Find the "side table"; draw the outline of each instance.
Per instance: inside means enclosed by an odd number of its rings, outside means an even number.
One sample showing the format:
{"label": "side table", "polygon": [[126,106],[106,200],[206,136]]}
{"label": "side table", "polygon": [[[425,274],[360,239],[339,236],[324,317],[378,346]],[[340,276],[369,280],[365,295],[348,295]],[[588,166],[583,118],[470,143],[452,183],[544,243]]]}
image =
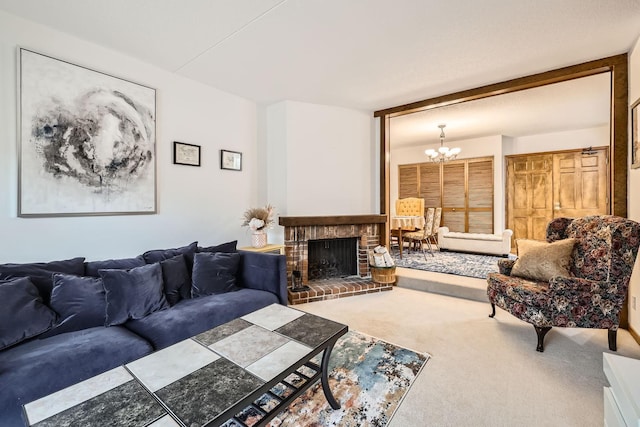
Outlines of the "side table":
{"label": "side table", "polygon": [[285,246],[282,244],[269,244],[265,246],[260,248],[256,248],[251,246],[237,248],[239,250],[266,253],[271,253],[283,255],[285,254]]}

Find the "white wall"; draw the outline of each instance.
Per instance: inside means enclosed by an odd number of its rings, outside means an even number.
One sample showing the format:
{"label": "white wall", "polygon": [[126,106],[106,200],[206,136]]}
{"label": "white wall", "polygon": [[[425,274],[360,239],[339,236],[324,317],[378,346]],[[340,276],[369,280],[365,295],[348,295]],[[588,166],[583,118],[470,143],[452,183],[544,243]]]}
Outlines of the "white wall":
{"label": "white wall", "polygon": [[[31,22],[0,12],[0,153],[0,262],[20,262],[43,261],[84,255],[88,260],[134,256],[148,249],[185,245],[195,240],[208,245],[239,238],[241,246],[249,244],[249,236],[240,225],[243,211],[257,202],[257,128],[256,105],[252,102],[191,81],[119,53]],[[157,89],[157,142],[156,146],[158,215],[137,215],[53,218],[17,218],[16,95],[16,46],[26,48],[77,64],[149,86]],[[172,164],[172,141],[202,145],[202,167],[191,167]],[[219,152],[221,148],[243,152],[243,172],[219,170]]]}
{"label": "white wall", "polygon": [[537,152],[545,152],[576,149],[581,149],[589,147],[609,146],[610,142],[610,135],[609,124],[603,126],[591,128],[540,134],[518,137],[513,138],[513,154],[521,154]]}
{"label": "white wall", "polygon": [[[276,206],[278,213],[283,216],[348,215],[377,213],[379,209],[375,205],[375,190],[377,192],[374,135],[373,126],[374,120],[371,113],[336,107],[290,101],[284,101],[267,107],[267,141],[269,153],[265,160],[268,164],[268,192],[269,202]],[[274,229],[269,234],[269,239],[274,242],[282,236],[282,231]]]}
{"label": "white wall", "polygon": [[[638,334],[640,334],[640,261],[637,260],[631,280],[629,294],[629,326]],[[639,38],[629,56],[629,104],[631,105],[640,98],[640,40]],[[628,217],[640,222],[640,169],[630,169],[629,175],[628,198]],[[636,309],[633,309],[633,298],[637,299]],[[631,152],[631,132],[630,135],[629,152]],[[629,154],[629,163],[631,157]]]}

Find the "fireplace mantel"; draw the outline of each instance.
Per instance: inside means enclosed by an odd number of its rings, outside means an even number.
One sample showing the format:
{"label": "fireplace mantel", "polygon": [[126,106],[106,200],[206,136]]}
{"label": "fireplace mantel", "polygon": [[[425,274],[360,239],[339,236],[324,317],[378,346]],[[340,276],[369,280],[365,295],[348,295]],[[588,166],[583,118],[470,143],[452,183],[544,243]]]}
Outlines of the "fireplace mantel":
{"label": "fireplace mantel", "polygon": [[279,219],[279,225],[287,227],[309,226],[338,225],[372,224],[384,224],[387,220],[387,216],[378,214],[370,214],[366,215],[350,215],[328,216],[281,216]]}

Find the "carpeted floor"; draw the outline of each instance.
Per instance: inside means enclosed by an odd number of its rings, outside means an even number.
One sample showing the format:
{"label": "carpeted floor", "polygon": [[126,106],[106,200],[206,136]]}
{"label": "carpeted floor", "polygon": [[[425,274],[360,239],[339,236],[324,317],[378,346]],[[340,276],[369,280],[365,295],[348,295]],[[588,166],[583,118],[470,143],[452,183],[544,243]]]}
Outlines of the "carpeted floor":
{"label": "carpeted floor", "polygon": [[[553,328],[546,337],[544,354],[536,351],[536,335],[533,327],[500,309],[495,318],[489,318],[490,305],[485,303],[395,287],[393,291],[303,304],[295,306],[304,311],[347,324],[351,328],[417,351],[428,351],[431,356],[425,369],[416,379],[387,427],[431,427],[471,425],[479,427],[547,427],[603,427],[603,388],[607,383],[603,370],[602,353],[608,352],[607,331],[576,328]],[[618,355],[640,358],[640,349],[627,330],[618,330]]]}
{"label": "carpeted floor", "polygon": [[451,274],[485,279],[489,273],[498,271],[497,263],[502,257],[478,254],[471,254],[456,252],[442,252],[435,250],[432,257],[427,251],[426,260],[422,252],[414,252],[403,251],[403,258],[399,259],[399,254],[396,250],[392,253],[396,266],[434,272]]}
{"label": "carpeted floor", "polygon": [[329,381],[332,392],[342,407],[338,410],[331,409],[319,383],[311,387],[308,391],[293,402],[288,409],[272,420],[270,426],[386,426],[413,382],[427,362],[429,355],[412,351],[354,331],[350,331],[336,343],[330,361]]}

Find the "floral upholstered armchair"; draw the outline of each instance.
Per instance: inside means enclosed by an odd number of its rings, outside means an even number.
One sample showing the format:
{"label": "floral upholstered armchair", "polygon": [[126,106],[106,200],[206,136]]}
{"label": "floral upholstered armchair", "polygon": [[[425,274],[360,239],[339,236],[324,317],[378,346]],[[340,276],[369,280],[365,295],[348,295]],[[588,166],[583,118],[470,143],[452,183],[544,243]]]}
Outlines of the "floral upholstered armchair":
{"label": "floral upholstered armchair", "polygon": [[[520,319],[533,325],[538,337],[537,350],[542,352],[545,335],[553,326],[608,329],[609,349],[616,352],[617,346],[616,340],[620,312],[625,302],[630,279],[640,243],[640,223],[616,216],[588,216],[578,219],[556,218],[547,225],[547,244],[540,242],[532,242],[543,246],[525,254],[519,253],[518,260],[502,260],[498,261],[500,272],[489,274],[487,291],[492,310],[490,317],[494,317],[496,305]],[[539,271],[528,278],[529,269],[517,264],[526,260],[532,264],[536,263],[536,250],[538,255],[546,251],[547,256],[540,256],[541,261],[531,267],[535,270],[541,266],[551,268],[550,278],[540,277]],[[554,253],[553,247],[565,245],[566,258],[565,273],[559,275],[550,264],[562,262],[561,255],[548,256]]]}

